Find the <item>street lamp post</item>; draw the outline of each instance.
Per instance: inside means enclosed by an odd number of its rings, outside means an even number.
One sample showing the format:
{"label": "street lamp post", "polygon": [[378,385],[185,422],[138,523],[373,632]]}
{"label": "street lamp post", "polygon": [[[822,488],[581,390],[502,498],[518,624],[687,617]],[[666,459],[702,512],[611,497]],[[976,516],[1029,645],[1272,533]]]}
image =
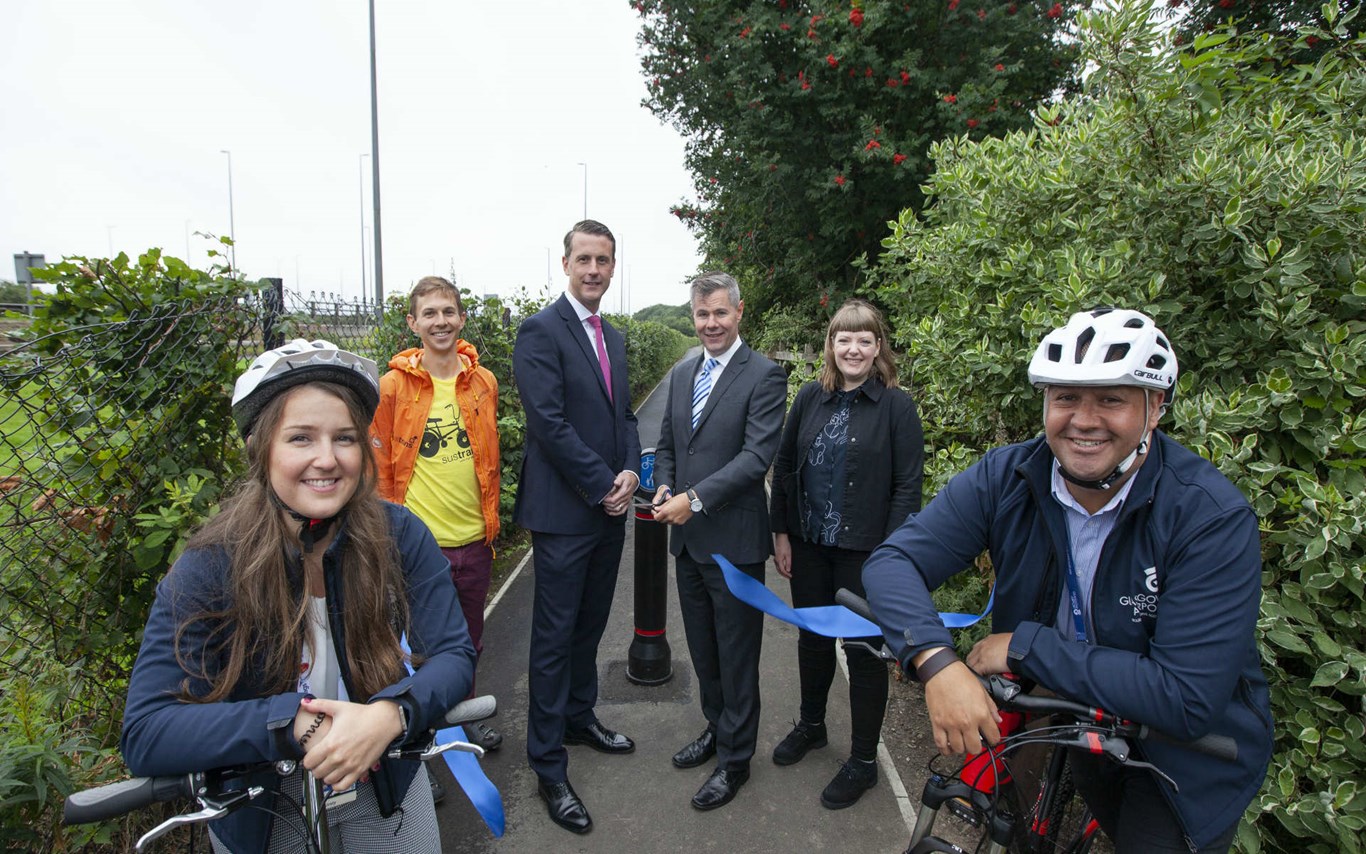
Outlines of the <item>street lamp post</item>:
{"label": "street lamp post", "polygon": [[374,282],[377,316],[382,316],[383,303],[382,246],[378,114],[376,52],[375,7],[374,0],[369,0],[370,58],[370,79],[372,118],[371,124],[372,146],[372,179],[374,258]]}
{"label": "street lamp post", "polygon": [[362,289],[362,299],[367,293],[367,287],[368,277],[366,269],[365,209],[364,192],[364,159],[370,155],[367,153],[361,153],[358,158],[359,174],[360,219]]}
{"label": "street lamp post", "polygon": [[577,163],[583,168],[583,219],[587,221],[588,176],[588,164],[584,162]]}
{"label": "street lamp post", "polygon": [[228,172],[228,180],[230,215],[230,239],[232,240],[231,255],[231,260],[232,272],[234,277],[238,276],[238,271],[236,259],[235,218],[233,192],[232,169],[231,153],[228,149],[219,151],[227,156]]}

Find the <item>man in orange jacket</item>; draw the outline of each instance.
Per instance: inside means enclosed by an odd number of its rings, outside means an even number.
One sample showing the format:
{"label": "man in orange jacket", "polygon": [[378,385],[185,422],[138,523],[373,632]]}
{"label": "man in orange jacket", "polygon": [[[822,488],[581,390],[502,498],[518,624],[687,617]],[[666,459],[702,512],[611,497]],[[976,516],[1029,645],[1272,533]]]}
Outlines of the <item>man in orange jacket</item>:
{"label": "man in orange jacket", "polygon": [[[450,563],[451,574],[477,655],[482,650],[483,614],[490,584],[493,554],[491,544],[499,530],[500,463],[497,429],[498,382],[491,372],[480,366],[475,346],[459,337],[467,318],[458,290],[447,279],[431,276],[420,279],[411,293],[407,323],[423,345],[395,354],[380,382],[381,401],[370,428],[378,466],[378,491],[385,500],[408,506],[426,523]],[[504,739],[501,732],[478,722],[469,728],[472,738],[486,749],[496,749]]]}

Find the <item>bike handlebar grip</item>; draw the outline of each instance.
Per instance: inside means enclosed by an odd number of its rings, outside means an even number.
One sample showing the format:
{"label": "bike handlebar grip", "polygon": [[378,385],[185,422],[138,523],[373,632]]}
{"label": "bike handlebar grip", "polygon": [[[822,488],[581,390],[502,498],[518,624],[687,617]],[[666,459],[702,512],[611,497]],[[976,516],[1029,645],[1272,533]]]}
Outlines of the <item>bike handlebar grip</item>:
{"label": "bike handlebar grip", "polygon": [[835,601],[860,616],[872,622],[876,622],[866,600],[846,588],[839,588],[835,594]]}
{"label": "bike handlebar grip", "polygon": [[497,711],[497,705],[496,698],[491,695],[484,695],[463,701],[448,711],[445,717],[445,721],[448,726],[457,726],[487,719],[493,717]]}
{"label": "bike handlebar grip", "polygon": [[117,817],[137,809],[159,802],[192,796],[187,775],[164,777],[147,777],[135,778],[75,792],[66,797],[63,810],[63,823],[68,825],[92,823]]}
{"label": "bike handlebar grip", "polygon": [[1191,741],[1179,740],[1153,729],[1148,728],[1144,737],[1151,739],[1186,748],[1226,761],[1236,761],[1238,757],[1238,750],[1236,741],[1230,736],[1210,733]]}

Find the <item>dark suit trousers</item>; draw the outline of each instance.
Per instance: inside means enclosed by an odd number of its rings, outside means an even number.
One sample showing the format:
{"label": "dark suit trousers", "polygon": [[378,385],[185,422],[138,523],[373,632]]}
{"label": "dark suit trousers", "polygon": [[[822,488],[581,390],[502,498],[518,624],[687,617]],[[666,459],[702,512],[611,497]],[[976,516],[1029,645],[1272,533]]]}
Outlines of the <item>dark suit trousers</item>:
{"label": "dark suit trousers", "polygon": [[562,742],[565,728],[583,729],[596,721],[594,710],[598,693],[597,650],[610,614],[625,535],[625,525],[604,521],[598,532],[581,536],[532,532],[535,587],[530,644],[528,689],[529,693],[527,748],[530,765],[539,776],[556,783],[567,779],[567,753]]}
{"label": "dark suit trousers", "polygon": [[[763,628],[763,613],[735,598],[730,592],[719,567],[713,564],[698,564],[685,550],[676,560],[676,577],[684,627],[694,671],[697,677],[703,712],[710,728],[716,731],[718,768],[747,769],[756,747],[760,711],[759,665]],[[764,563],[738,565],[741,571],[762,582],[764,578]]]}

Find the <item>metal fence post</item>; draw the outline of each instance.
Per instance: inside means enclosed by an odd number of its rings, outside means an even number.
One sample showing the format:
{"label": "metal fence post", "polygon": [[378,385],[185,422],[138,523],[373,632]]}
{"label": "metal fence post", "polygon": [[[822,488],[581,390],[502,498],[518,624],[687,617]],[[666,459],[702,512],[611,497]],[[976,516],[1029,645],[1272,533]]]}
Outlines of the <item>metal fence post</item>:
{"label": "metal fence post", "polygon": [[283,278],[274,278],[268,277],[263,280],[271,285],[264,293],[264,313],[262,324],[264,349],[269,350],[277,348],[283,345],[283,333],[276,330],[278,320],[283,311]]}

